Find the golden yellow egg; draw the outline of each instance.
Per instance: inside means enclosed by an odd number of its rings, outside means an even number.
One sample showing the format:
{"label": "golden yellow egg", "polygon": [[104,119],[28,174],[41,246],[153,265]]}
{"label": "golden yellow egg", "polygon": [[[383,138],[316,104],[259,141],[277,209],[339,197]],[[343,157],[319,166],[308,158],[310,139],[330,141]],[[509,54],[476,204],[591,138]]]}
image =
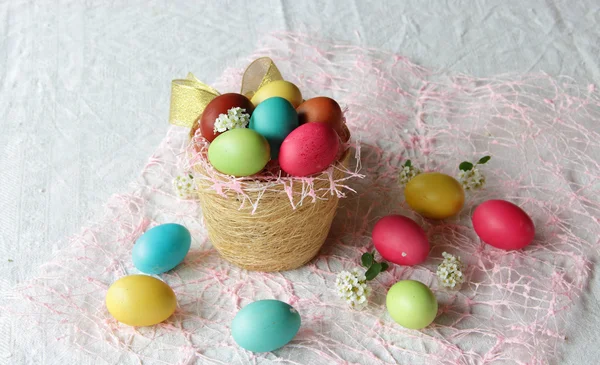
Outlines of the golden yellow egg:
{"label": "golden yellow egg", "polygon": [[458,181],[452,177],[441,173],[434,172],[430,173],[423,173],[416,176],[409,181],[405,188],[405,198],[410,207],[418,213],[427,218],[436,219],[444,219],[455,215],[459,213],[464,203],[464,190]]}
{"label": "golden yellow egg", "polygon": [[263,101],[272,97],[281,97],[289,101],[295,109],[303,102],[301,93],[297,86],[290,82],[282,80],[276,80],[278,81],[273,81],[263,86],[258,90],[256,92],[250,100],[255,107]]}
{"label": "golden yellow egg", "polygon": [[173,291],[167,284],[160,280],[150,276],[144,275],[131,275],[122,278],[113,283],[108,290],[106,296],[106,306],[111,315],[118,321],[125,324],[133,326],[150,326],[162,322],[171,316],[177,307],[176,297]]}

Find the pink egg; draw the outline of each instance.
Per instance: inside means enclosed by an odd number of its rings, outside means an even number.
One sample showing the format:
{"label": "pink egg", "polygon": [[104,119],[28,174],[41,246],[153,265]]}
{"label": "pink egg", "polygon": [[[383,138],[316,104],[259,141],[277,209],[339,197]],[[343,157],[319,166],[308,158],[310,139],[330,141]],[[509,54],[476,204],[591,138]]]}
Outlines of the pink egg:
{"label": "pink egg", "polygon": [[397,264],[410,266],[418,264],[426,260],[430,249],[429,243],[425,232],[419,225],[410,218],[400,215],[391,215],[383,218],[378,221],[375,226],[372,233],[372,237],[375,247],[384,259]]}
{"label": "pink egg", "polygon": [[284,140],[280,148],[279,155],[279,162],[282,169],[290,175],[302,177],[318,173],[326,169],[335,161],[339,145],[339,139],[337,134],[333,128],[323,123],[307,123],[293,130]]}
{"label": "pink egg", "polygon": [[508,250],[515,250],[520,249],[526,246],[533,240],[535,233],[535,229],[534,224],[530,217],[521,208],[510,202],[502,200],[488,200],[477,207],[474,212],[472,218],[473,228],[481,240],[497,248]]}

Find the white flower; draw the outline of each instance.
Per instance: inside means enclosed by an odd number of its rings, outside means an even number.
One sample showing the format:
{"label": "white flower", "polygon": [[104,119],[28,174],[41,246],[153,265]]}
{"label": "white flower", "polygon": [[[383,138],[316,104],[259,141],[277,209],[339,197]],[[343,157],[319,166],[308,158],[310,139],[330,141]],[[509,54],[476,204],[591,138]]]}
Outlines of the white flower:
{"label": "white flower", "polygon": [[404,165],[402,169],[399,174],[399,182],[401,186],[403,186],[407,184],[412,178],[421,173],[421,170],[417,168],[412,165]]}
{"label": "white flower", "polygon": [[189,199],[194,196],[195,188],[195,183],[191,174],[185,173],[174,178],[173,183],[173,187],[177,195],[181,199]]}
{"label": "white flower", "polygon": [[366,307],[369,294],[371,290],[367,283],[367,281],[364,273],[360,268],[355,268],[350,271],[342,271],[337,276],[335,284],[338,296],[344,300],[351,308],[360,310]]}
{"label": "white flower", "polygon": [[477,166],[473,166],[469,171],[460,170],[458,174],[458,179],[461,184],[465,190],[472,190],[480,188],[484,186],[485,182],[485,176],[481,174]]}
{"label": "white flower", "polygon": [[214,132],[225,132],[225,131],[237,128],[246,128],[249,122],[250,116],[246,113],[246,109],[235,107],[228,110],[227,114],[220,114],[218,118],[215,120],[214,127]]}
{"label": "white flower", "polygon": [[448,288],[454,288],[458,286],[464,282],[464,276],[462,272],[464,267],[459,257],[457,257],[444,251],[442,255],[444,258],[443,262],[438,266],[437,273],[438,278],[441,285]]}

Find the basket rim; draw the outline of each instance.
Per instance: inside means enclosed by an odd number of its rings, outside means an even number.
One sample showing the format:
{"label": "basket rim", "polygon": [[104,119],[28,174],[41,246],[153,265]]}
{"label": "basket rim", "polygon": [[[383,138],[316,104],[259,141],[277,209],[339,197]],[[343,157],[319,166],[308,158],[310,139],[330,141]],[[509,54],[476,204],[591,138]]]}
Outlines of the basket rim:
{"label": "basket rim", "polygon": [[[188,144],[185,152],[180,156],[183,163],[184,171],[191,176],[198,194],[214,193],[225,198],[237,198],[240,202],[240,209],[250,204],[254,213],[258,209],[261,198],[267,194],[276,193],[287,197],[293,209],[302,205],[307,199],[313,203],[320,200],[327,200],[331,197],[344,198],[347,194],[357,192],[348,184],[348,180],[366,177],[360,173],[361,166],[360,159],[360,142],[351,142],[349,129],[345,150],[338,159],[322,172],[306,177],[298,177],[285,174],[277,165],[273,165],[270,174],[265,174],[265,169],[258,175],[239,177],[224,174],[216,170],[208,160],[207,153],[210,143],[201,135],[199,127]],[[351,170],[348,166],[353,145],[357,163]]]}

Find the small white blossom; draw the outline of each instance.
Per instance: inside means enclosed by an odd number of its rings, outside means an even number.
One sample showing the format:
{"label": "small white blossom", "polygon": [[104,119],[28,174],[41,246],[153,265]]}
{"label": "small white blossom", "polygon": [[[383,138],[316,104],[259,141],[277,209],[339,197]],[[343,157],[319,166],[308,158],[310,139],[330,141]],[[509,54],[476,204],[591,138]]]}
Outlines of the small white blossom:
{"label": "small white blossom", "polygon": [[193,197],[195,192],[195,183],[191,174],[186,173],[178,176],[174,178],[173,183],[173,187],[177,195],[181,199],[189,199]]}
{"label": "small white blossom", "polygon": [[246,128],[249,122],[250,116],[246,113],[246,109],[235,107],[228,110],[227,114],[220,114],[218,118],[215,120],[214,127],[214,132],[225,132],[225,131],[237,128]]}
{"label": "small white blossom", "polygon": [[458,174],[458,179],[461,184],[465,190],[472,190],[480,188],[484,186],[485,182],[485,177],[479,170],[476,165],[474,167],[467,171],[460,170]]}
{"label": "small white blossom", "polygon": [[462,272],[464,268],[460,258],[445,252],[441,253],[444,258],[443,262],[438,266],[437,273],[438,278],[441,285],[448,288],[454,288],[461,285],[464,281],[464,276]]}
{"label": "small white blossom", "polygon": [[407,184],[412,178],[421,173],[421,170],[411,165],[407,166],[405,164],[399,174],[399,181],[401,186],[403,186]]}
{"label": "small white blossom", "polygon": [[335,283],[338,296],[346,301],[346,302],[351,308],[360,310],[367,306],[367,300],[371,290],[367,283],[365,275],[360,268],[355,268],[350,271],[343,271],[338,274]]}

